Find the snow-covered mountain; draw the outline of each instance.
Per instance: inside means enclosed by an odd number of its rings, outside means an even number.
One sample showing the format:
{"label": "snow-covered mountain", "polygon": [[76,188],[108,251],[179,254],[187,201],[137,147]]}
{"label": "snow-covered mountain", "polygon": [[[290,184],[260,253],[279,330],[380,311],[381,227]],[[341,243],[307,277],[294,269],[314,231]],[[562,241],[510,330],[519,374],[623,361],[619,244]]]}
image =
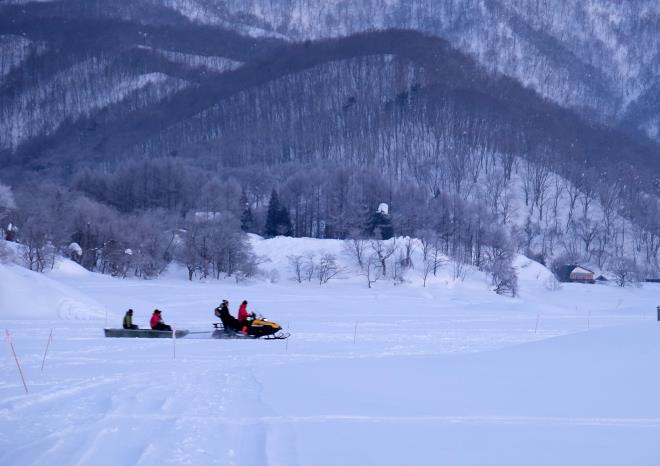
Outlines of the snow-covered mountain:
{"label": "snow-covered mountain", "polygon": [[468,52],[488,68],[513,76],[534,89],[561,103],[617,113],[657,84],[660,39],[658,35],[660,7],[657,2],[650,0],[623,2],[607,0],[562,0],[556,1],[474,0],[428,1],[406,0],[371,0],[348,5],[346,1],[304,0],[228,0],[172,0],[165,2],[152,2],[165,5],[197,23],[221,25],[247,34],[285,37],[291,40],[310,39],[347,35],[371,29],[408,28],[435,34],[448,39],[455,47]]}
{"label": "snow-covered mountain", "polygon": [[[2,181],[18,186],[31,176],[54,180],[124,214],[159,208],[180,215],[218,208],[218,192],[225,196],[220,206],[238,218],[246,205],[256,210],[254,233],[263,233],[265,205],[272,188],[282,192],[285,206],[291,209],[294,236],[345,237],[354,229],[364,231],[365,218],[382,202],[391,203],[396,234],[409,235],[437,221],[463,241],[455,218],[466,220],[468,241],[482,241],[480,219],[503,228],[521,251],[551,259],[562,251],[602,265],[606,257],[644,257],[645,267],[658,268],[660,144],[656,140],[658,77],[657,5],[652,2],[569,1],[535,2],[457,0],[448,2],[366,1],[355,5],[337,1],[107,1],[67,0],[47,2],[9,2],[0,7],[0,152]],[[564,242],[558,253],[552,245]]]}
{"label": "snow-covered mountain", "polygon": [[[445,38],[455,47],[473,56],[488,69],[503,72],[557,102],[580,110],[604,121],[613,122],[634,119],[633,125],[653,136],[657,134],[656,118],[634,112],[641,103],[657,93],[660,62],[659,51],[660,6],[654,0],[637,0],[626,2],[607,0],[562,0],[556,1],[474,0],[428,1],[406,0],[372,0],[348,4],[344,1],[298,0],[156,0],[96,2],[65,0],[40,9],[48,14],[90,15],[134,20],[149,24],[171,21],[175,13],[195,24],[217,26],[255,37],[275,37],[293,41],[343,36],[374,29],[403,28],[418,30]],[[31,7],[31,1],[9,2]]]}

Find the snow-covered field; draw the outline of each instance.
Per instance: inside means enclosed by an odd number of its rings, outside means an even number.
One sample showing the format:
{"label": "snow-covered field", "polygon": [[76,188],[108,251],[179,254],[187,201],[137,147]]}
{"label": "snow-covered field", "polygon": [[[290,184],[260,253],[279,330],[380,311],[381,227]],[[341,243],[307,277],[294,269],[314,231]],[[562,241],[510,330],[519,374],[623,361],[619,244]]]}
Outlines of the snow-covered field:
{"label": "snow-covered field", "polygon": [[[231,280],[188,283],[184,270],[173,270],[157,281],[125,280],[89,273],[66,261],[44,276],[14,266],[0,265],[0,327],[10,329],[30,392],[25,394],[10,350],[0,360],[0,465],[265,465],[660,465],[657,439],[660,434],[660,324],[654,320],[660,285],[621,289],[615,286],[566,284],[552,292],[547,269],[522,258],[518,260],[521,296],[514,299],[495,295],[477,272],[458,284],[443,275],[424,288],[414,276],[404,286],[381,282],[369,290],[360,278],[337,280],[323,286],[313,283],[297,284],[288,279],[285,257],[290,251],[325,245],[337,252],[335,244],[277,239],[255,243],[255,250],[274,259],[266,268],[279,270],[279,283],[262,280],[238,284]],[[213,309],[226,297],[233,313],[244,298],[253,309],[288,327],[292,337],[284,341],[212,340],[207,333],[197,333],[176,341],[176,360],[171,340],[104,339],[106,312],[111,326],[119,326],[125,308],[135,309],[135,323],[145,327],[152,309],[161,308],[166,322],[197,332],[209,332]],[[42,357],[51,328],[54,336],[42,373]]]}

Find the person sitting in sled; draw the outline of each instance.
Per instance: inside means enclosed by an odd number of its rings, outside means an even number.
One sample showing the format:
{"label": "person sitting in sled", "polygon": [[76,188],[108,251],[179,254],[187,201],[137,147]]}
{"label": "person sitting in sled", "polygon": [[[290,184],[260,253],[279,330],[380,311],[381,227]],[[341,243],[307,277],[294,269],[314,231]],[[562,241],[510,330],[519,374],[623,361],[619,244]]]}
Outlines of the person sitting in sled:
{"label": "person sitting in sled", "polygon": [[134,330],[138,329],[138,326],[133,324],[132,323],[133,310],[129,309],[125,314],[125,315],[123,319],[123,328],[125,329],[129,329]]}
{"label": "person sitting in sled", "polygon": [[165,324],[162,319],[161,314],[161,310],[155,309],[150,319],[150,323],[152,330],[170,331],[172,330],[171,326]]}
{"label": "person sitting in sled", "polygon": [[238,314],[238,319],[239,329],[241,329],[242,333],[246,334],[249,326],[251,325],[251,320],[249,320],[250,317],[254,317],[254,314],[248,312],[247,307],[248,302],[244,300],[240,306]]}
{"label": "person sitting in sled", "polygon": [[228,300],[223,300],[221,305],[217,307],[214,311],[216,316],[221,319],[223,326],[227,329],[237,329],[237,321],[230,313],[228,306]]}

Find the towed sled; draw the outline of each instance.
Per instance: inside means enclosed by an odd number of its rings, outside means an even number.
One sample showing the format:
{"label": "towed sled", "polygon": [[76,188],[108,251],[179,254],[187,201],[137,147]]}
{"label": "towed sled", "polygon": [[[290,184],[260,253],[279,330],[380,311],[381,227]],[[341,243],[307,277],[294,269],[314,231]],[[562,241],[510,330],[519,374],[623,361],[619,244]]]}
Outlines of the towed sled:
{"label": "towed sled", "polygon": [[[105,337],[114,337],[137,338],[172,338],[172,331],[162,330],[140,329],[117,329],[107,328],[104,329]],[[175,338],[181,338],[187,335],[190,331],[186,330],[176,330]]]}
{"label": "towed sled", "polygon": [[215,329],[211,336],[214,338],[244,338],[255,339],[260,338],[269,340],[276,339],[286,339],[291,335],[282,331],[282,327],[278,324],[267,319],[259,315],[252,318],[245,327],[245,333],[242,325],[234,318],[226,319],[221,323],[213,323]]}

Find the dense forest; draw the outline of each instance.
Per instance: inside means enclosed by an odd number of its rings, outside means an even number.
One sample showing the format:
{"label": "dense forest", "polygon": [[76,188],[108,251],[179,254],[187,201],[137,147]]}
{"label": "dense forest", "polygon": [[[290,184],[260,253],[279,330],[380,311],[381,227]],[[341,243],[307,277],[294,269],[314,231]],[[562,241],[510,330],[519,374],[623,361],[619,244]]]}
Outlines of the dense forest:
{"label": "dense forest", "polygon": [[[257,274],[260,259],[250,252],[245,233],[346,239],[348,245],[370,240],[390,245],[389,237],[416,237],[430,258],[442,256],[492,272],[497,288],[511,292],[512,254],[521,252],[548,264],[583,263],[605,271],[624,268],[641,277],[655,277],[659,270],[660,220],[658,209],[659,144],[653,139],[652,74],[655,45],[637,58],[635,75],[603,75],[608,49],[569,50],[548,32],[570,33],[553,15],[544,15],[547,24],[536,23],[526,4],[486,2],[465,25],[456,19],[470,2],[448,2],[439,13],[433,5],[419,4],[406,23],[404,6],[376,26],[408,26],[425,32],[399,28],[365,32],[368,21],[327,32],[320,26],[316,34],[299,28],[294,20],[278,27],[249,15],[238,21],[230,1],[207,18],[233,18],[232,22],[189,20],[192,10],[214,2],[126,3],[116,0],[114,10],[100,3],[71,1],[0,7],[0,159],[0,180],[10,187],[0,191],[0,215],[6,236],[25,245],[25,263],[38,270],[47,267],[55,251],[66,253],[90,269],[121,276],[156,277],[172,259],[187,265],[191,277]],[[485,14],[491,20],[506,14],[522,56],[488,57],[480,26],[470,23]],[[390,260],[405,265],[406,249],[400,241]],[[390,206],[387,215],[377,210],[382,202]],[[622,88],[623,76],[637,87]],[[450,23],[459,28],[438,36]],[[255,27],[270,33],[255,37]],[[338,31],[349,35],[323,39]],[[547,73],[548,79],[539,82],[537,73]],[[654,25],[651,15],[640,22]],[[499,44],[508,34],[499,30]],[[270,2],[285,8],[288,2]]]}

